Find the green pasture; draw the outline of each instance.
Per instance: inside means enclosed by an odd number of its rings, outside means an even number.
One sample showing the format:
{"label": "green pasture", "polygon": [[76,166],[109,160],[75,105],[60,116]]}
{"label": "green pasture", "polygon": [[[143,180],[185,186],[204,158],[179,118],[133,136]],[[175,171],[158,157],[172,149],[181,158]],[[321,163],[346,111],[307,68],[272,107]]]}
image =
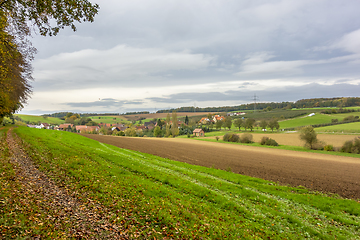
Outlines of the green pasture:
{"label": "green pasture", "polygon": [[[222,170],[191,165],[138,152],[127,150],[104,144],[67,132],[42,130],[20,127],[14,130],[25,142],[26,150],[42,171],[70,191],[78,194],[78,199],[89,198],[113,212],[113,222],[124,224],[130,234],[136,231],[140,238],[157,239],[166,237],[184,239],[291,239],[358,239],[360,234],[360,202],[312,192],[302,187],[281,186],[276,183],[249,177]],[[35,210],[24,213],[16,208],[0,216],[0,223],[6,227],[15,223],[22,226],[18,232],[33,228],[35,224],[39,230],[39,236],[45,237],[51,229],[46,221],[47,215],[36,214],[38,220],[44,217],[44,224],[40,226],[32,221],[25,221]],[[17,198],[14,203],[6,202],[1,206],[11,210],[10,204],[16,204],[22,200]],[[11,196],[11,189],[6,188],[2,192]],[[2,145],[6,144],[2,138]],[[60,231],[69,231],[66,228]]]}
{"label": "green pasture", "polygon": [[117,116],[90,116],[91,120],[97,123],[106,123],[115,124],[123,122],[129,122]]}
{"label": "green pasture", "polygon": [[360,122],[354,122],[352,123],[342,124],[316,128],[316,132],[320,132],[339,133],[360,133]]}
{"label": "green pasture", "polygon": [[14,114],[14,116],[17,116],[21,118],[23,122],[24,121],[27,121],[37,123],[39,122],[44,123],[54,124],[58,125],[64,123],[64,120],[58,119],[60,118],[49,117],[45,117],[45,118],[42,116],[29,115],[19,114]]}
{"label": "green pasture", "polygon": [[331,119],[337,119],[341,122],[342,118],[337,116],[337,114],[331,115],[326,115],[317,113],[313,116],[309,117],[308,116],[300,118],[286,120],[279,122],[280,128],[280,129],[289,128],[294,128],[298,127],[303,126],[318,124],[327,123],[331,123]]}

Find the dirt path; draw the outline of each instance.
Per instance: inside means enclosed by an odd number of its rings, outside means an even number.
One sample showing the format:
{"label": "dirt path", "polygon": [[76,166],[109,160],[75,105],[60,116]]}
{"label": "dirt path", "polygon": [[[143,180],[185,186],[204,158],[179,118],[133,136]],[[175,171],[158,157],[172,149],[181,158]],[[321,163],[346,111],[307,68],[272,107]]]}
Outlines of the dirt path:
{"label": "dirt path", "polygon": [[84,136],[106,143],[123,148],[134,150],[192,164],[223,169],[231,168],[233,172],[274,181],[295,186],[301,185],[317,191],[335,193],[347,198],[360,199],[360,159],[356,158],[334,156],[330,155],[282,150],[211,142],[207,142],[185,139],[134,138],[93,135],[84,135]]}
{"label": "dirt path", "polygon": [[17,172],[17,177],[24,187],[24,189],[32,195],[37,195],[40,200],[37,201],[40,208],[47,212],[48,218],[53,224],[58,231],[64,231],[63,227],[66,223],[69,227],[69,235],[65,238],[90,239],[128,239],[128,236],[120,233],[125,231],[120,226],[110,223],[111,214],[104,214],[104,207],[88,199],[85,201],[79,201],[73,192],[69,192],[65,187],[58,186],[42,172],[37,169],[33,162],[26,154],[14,136],[10,128],[7,134],[6,140],[10,150],[12,163],[15,167]]}

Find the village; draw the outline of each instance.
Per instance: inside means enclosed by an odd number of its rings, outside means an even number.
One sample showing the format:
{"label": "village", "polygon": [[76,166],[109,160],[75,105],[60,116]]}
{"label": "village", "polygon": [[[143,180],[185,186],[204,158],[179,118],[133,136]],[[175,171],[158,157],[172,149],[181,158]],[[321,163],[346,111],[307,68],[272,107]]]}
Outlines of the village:
{"label": "village", "polygon": [[[46,129],[62,131],[74,132],[84,134],[98,134],[103,135],[126,136],[145,136],[154,135],[159,136],[166,135],[166,128],[167,124],[166,120],[160,119],[153,119],[152,121],[144,122],[143,124],[129,123],[126,124],[122,123],[96,123],[92,121],[91,121],[90,117],[86,125],[79,125],[75,123],[64,123],[57,125],[47,123],[31,124],[27,124],[27,127],[41,129]],[[225,117],[218,114],[211,115],[211,114],[206,117],[201,118],[195,125],[190,127],[188,121],[180,121],[179,119],[177,125],[180,130],[180,135],[188,134],[193,133],[190,135],[197,137],[205,137],[205,132],[202,126],[215,125],[218,121],[225,122]],[[231,112],[226,114],[226,116],[237,116],[244,115],[244,112],[235,113]],[[155,128],[157,128],[164,132],[164,134],[156,134]],[[170,120],[169,123],[169,127],[171,128],[174,122]],[[66,119],[70,119],[74,116],[76,116],[79,114],[74,114]],[[189,131],[191,128],[191,132]]]}

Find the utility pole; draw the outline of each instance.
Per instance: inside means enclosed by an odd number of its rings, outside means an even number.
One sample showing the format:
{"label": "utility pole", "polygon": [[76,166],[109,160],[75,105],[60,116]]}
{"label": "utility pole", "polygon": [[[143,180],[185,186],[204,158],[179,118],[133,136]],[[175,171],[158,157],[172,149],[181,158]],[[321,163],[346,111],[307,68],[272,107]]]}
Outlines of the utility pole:
{"label": "utility pole", "polygon": [[256,101],[258,100],[258,96],[257,98],[256,94],[254,94],[254,99],[253,97],[254,103],[254,114],[256,111]]}

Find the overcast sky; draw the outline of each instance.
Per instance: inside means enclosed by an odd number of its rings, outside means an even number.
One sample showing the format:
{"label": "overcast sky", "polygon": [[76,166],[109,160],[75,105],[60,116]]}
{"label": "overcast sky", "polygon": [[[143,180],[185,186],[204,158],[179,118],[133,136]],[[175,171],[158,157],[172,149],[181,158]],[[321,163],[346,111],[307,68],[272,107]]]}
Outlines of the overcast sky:
{"label": "overcast sky", "polygon": [[187,106],[205,107],[210,106],[232,106],[251,102],[255,94],[261,102],[280,101],[294,101],[305,98],[352,96],[360,96],[360,0],[340,0],[201,0],[134,0],[130,1],[116,0],[99,0],[91,2],[100,4],[100,9],[94,23],[85,23],[77,24],[77,31],[73,32],[69,29],[64,29],[57,37],[45,37],[34,35],[33,44],[39,50],[33,63],[34,73],[33,94],[27,105],[20,113],[29,114],[39,114],[63,111],[86,112],[120,112],[163,109]]}

